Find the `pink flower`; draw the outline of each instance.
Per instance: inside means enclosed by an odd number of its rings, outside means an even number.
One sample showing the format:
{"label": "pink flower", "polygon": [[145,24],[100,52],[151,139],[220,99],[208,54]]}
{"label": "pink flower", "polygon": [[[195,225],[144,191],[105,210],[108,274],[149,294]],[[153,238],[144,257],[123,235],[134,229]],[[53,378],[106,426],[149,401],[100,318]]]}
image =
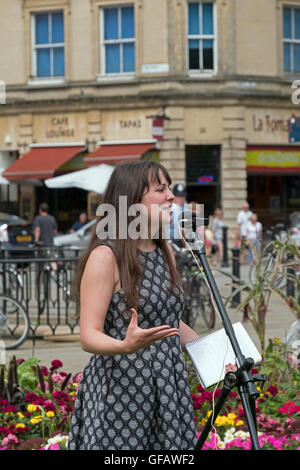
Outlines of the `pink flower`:
{"label": "pink flower", "polygon": [[291,402],[286,402],[283,407],[279,408],[278,411],[282,413],[289,415],[287,416],[291,416],[295,413],[296,413],[300,412],[300,406],[295,405],[295,401],[289,401]]}
{"label": "pink flower", "polygon": [[59,444],[57,443],[53,444],[51,444],[47,449],[44,447],[43,447],[39,450],[60,450]]}
{"label": "pink flower", "polygon": [[18,443],[18,440],[16,436],[12,434],[8,434],[4,439],[3,437],[1,444],[5,446],[6,445],[13,442],[16,443]]}

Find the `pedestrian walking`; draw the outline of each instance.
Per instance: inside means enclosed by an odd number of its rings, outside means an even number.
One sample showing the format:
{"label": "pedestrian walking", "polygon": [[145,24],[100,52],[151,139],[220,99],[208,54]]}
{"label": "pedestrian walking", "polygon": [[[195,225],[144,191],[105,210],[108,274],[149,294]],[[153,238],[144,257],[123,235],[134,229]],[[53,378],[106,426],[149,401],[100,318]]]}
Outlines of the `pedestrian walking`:
{"label": "pedestrian walking", "polygon": [[[42,203],[39,207],[39,214],[35,217],[33,222],[34,238],[35,243],[40,249],[39,255],[46,257],[53,257],[54,236],[57,232],[57,225],[56,221],[54,217],[48,214],[49,208],[47,203]],[[57,263],[51,261],[50,265],[53,271],[57,271]],[[41,267],[39,264],[39,268]]]}
{"label": "pedestrian walking", "polygon": [[238,232],[238,236],[240,240],[241,250],[240,259],[240,263],[244,265],[247,254],[247,247],[245,246],[246,236],[246,226],[253,212],[249,210],[249,204],[246,200],[246,202],[244,202],[242,208],[239,212],[237,216]]}
{"label": "pedestrian walking", "polygon": [[257,214],[252,214],[249,221],[247,222],[246,229],[246,241],[248,248],[248,262],[251,266],[253,263],[253,250],[257,252],[259,251],[262,245],[263,228],[261,222],[258,221]]}
{"label": "pedestrian walking", "polygon": [[214,249],[212,263],[213,266],[221,266],[223,258],[223,229],[224,225],[223,216],[222,210],[220,208],[216,208],[214,215],[211,219],[210,224],[211,229],[213,234],[213,245]]}
{"label": "pedestrian walking", "polygon": [[42,203],[39,207],[39,214],[34,219],[33,225],[34,235],[34,241],[39,245],[45,247],[53,247],[54,243],[54,236],[57,232],[57,224],[55,218],[51,215],[48,214],[49,209],[47,203]]}
{"label": "pedestrian walking", "polygon": [[131,238],[129,228],[132,218],[126,213],[127,237],[119,237],[120,228],[124,234],[124,228],[119,225],[107,233],[107,239],[97,237],[102,233],[99,227],[104,218],[99,217],[88,248],[78,267],[74,287],[80,307],[80,328],[81,343],[84,350],[93,354],[83,373],[76,398],[71,422],[68,446],[68,450],[192,450],[197,442],[193,411],[184,356],[185,344],[200,337],[180,319],[185,305],[184,296],[172,248],[164,236],[163,226],[171,221],[171,208],[174,196],[169,188],[171,181],[166,169],[159,163],[152,161],[140,161],[120,164],[116,166],[109,181],[103,200],[104,205],[111,204],[115,212],[114,220],[119,221],[119,196],[127,196],[128,205],[141,204],[144,216],[142,222],[150,227],[158,226],[155,237],[148,233],[148,237]]}

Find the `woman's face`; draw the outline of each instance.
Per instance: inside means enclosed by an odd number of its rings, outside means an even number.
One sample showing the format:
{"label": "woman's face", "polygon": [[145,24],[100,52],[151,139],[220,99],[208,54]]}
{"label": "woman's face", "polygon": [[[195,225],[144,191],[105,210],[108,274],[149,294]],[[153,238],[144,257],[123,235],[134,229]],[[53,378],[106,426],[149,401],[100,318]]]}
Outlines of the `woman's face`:
{"label": "woman's face", "polygon": [[169,187],[168,182],[160,170],[159,175],[161,183],[154,181],[150,181],[148,192],[146,188],[141,201],[144,206],[145,211],[148,216],[148,222],[150,222],[152,226],[157,228],[161,225],[171,224],[170,223],[172,219],[172,211],[171,209],[174,196]]}

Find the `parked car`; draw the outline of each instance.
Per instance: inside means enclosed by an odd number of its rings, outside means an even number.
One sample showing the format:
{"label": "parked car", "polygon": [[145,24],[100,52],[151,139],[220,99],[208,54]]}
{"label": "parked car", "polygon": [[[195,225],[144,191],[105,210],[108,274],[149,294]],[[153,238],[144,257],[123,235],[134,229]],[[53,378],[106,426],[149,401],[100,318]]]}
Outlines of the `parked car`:
{"label": "parked car", "polygon": [[295,212],[291,214],[289,220],[289,229],[291,236],[297,245],[298,246],[300,246],[300,212]]}
{"label": "parked car", "polygon": [[62,235],[58,235],[54,237],[54,243],[55,247],[62,248],[62,247],[72,249],[77,249],[75,248],[81,249],[85,248],[88,244],[90,238],[91,232],[96,222],[96,219],[89,222],[82,227],[80,229],[73,233]]}
{"label": "parked car", "polygon": [[7,213],[0,212],[0,247],[3,249],[8,251],[10,257],[18,258],[27,257],[33,257],[34,253],[33,249],[34,247],[33,224],[18,216]]}

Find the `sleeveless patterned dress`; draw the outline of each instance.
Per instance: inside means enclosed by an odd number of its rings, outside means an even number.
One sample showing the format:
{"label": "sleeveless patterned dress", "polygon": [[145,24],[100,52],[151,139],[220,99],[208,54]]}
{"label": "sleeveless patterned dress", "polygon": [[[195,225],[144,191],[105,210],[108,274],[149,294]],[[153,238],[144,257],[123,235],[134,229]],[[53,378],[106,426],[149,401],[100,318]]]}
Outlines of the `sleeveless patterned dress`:
{"label": "sleeveless patterned dress", "polygon": [[[93,355],[84,369],[74,406],[70,429],[68,446],[68,450],[193,450],[197,442],[193,409],[188,382],[188,377],[179,336],[173,336],[159,341],[133,354],[108,356]],[[139,291],[138,324],[140,328],[149,328],[166,324],[178,328],[184,305],[183,291],[176,289],[170,292],[170,275],[166,267],[162,250],[158,245],[153,252],[138,251],[139,260],[145,268]],[[107,313],[103,331],[108,335],[121,340],[125,338],[131,315],[126,308],[124,300],[125,293],[122,288],[113,294]],[[107,239],[105,243],[113,249],[113,242]]]}

